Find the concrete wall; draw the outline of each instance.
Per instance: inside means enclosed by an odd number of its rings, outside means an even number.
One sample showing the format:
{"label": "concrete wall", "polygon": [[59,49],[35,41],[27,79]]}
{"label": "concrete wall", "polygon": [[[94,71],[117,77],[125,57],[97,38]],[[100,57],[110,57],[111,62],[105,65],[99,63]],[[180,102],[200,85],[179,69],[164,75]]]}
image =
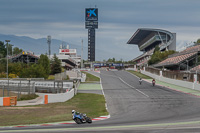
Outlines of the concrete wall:
{"label": "concrete wall", "polygon": [[44,95],[44,103],[47,103],[45,104],[49,103],[64,102],[70,99],[74,96],[74,89],[71,89],[71,90],[65,93],[54,94],[50,94]]}
{"label": "concrete wall", "polygon": [[174,37],[174,38],[172,42],[169,46],[169,50],[173,50],[176,51],[176,33],[172,33]]}
{"label": "concrete wall", "polygon": [[0,106],[3,106],[3,97],[0,97]]}
{"label": "concrete wall", "polygon": [[157,80],[158,80],[168,83],[183,87],[190,88],[191,89],[200,90],[200,84],[186,81],[179,80],[167,78],[162,76],[156,75],[146,71],[141,71],[141,73],[142,73],[156,79]]}

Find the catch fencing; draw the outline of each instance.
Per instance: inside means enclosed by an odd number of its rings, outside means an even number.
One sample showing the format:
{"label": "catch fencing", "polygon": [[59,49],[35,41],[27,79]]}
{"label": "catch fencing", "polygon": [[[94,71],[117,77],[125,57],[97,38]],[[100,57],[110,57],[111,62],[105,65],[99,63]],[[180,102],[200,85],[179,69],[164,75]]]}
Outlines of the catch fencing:
{"label": "catch fencing", "polygon": [[[2,89],[3,95],[3,96],[8,95],[6,96],[10,96],[10,91],[15,91],[13,92],[18,93],[18,98],[22,93],[29,94],[34,94],[35,92],[48,93],[65,93],[67,91],[71,90],[73,87],[73,83],[72,81],[68,82],[64,81],[41,81],[23,80],[14,80],[10,79],[4,80],[6,79],[1,79],[0,82],[0,89]],[[8,94],[5,94],[6,93]]]}

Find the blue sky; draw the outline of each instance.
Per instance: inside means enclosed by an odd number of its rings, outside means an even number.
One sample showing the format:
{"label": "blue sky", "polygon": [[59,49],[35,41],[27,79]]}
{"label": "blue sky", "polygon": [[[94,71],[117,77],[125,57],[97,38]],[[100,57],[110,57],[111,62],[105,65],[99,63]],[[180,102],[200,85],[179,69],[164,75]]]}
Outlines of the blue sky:
{"label": "blue sky", "polygon": [[[96,30],[96,48],[99,52],[96,52],[96,60],[101,60],[115,57],[117,59],[130,60],[140,55],[141,53],[137,46],[126,44],[129,39],[135,32],[139,28],[157,28],[164,29],[177,34],[177,50],[181,49],[186,45],[197,40],[200,36],[200,7],[199,9],[200,1],[198,0],[0,0],[0,33],[5,34],[23,36],[27,36],[35,38],[46,38],[47,35],[51,35],[55,39],[66,41],[72,44],[76,44],[81,46],[81,39],[83,39],[85,48],[87,45],[87,38],[88,32],[85,28],[85,17],[84,19],[85,8],[97,6],[99,15],[99,29]],[[87,51],[84,51],[84,58],[87,59]]]}

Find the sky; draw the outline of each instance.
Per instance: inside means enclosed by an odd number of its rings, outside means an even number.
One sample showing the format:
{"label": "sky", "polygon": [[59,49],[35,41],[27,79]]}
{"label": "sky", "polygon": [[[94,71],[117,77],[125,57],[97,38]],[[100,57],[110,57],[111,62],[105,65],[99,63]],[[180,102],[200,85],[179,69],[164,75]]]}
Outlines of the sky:
{"label": "sky", "polygon": [[[139,28],[154,28],[167,30],[177,35],[177,50],[182,50],[185,46],[190,45],[200,37],[200,7],[199,9],[200,1],[198,0],[0,0],[0,34],[23,36],[28,36],[34,38],[45,38],[51,34],[52,38],[65,41],[71,44],[75,44],[81,46],[81,41],[83,38],[83,44],[86,48],[88,44],[88,31],[85,27],[85,8],[93,8],[96,6],[98,9],[98,17],[99,25],[97,30],[96,28],[96,60],[102,61],[113,57],[120,61],[120,59],[127,61],[132,59],[142,54],[136,45],[128,45],[127,42],[136,31]],[[87,59],[87,51],[84,51],[84,58]]]}

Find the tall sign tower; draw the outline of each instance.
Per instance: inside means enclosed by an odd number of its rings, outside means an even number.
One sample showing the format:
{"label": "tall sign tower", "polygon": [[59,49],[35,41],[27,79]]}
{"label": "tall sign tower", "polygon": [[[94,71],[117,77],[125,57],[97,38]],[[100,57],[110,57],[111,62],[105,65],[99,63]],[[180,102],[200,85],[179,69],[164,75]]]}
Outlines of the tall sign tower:
{"label": "tall sign tower", "polygon": [[88,29],[88,61],[93,62],[91,61],[95,61],[95,29],[98,29],[98,9],[96,8],[86,8],[85,11],[85,28]]}
{"label": "tall sign tower", "polygon": [[49,34],[47,37],[48,50],[49,58],[50,60],[51,50],[51,36]]}

